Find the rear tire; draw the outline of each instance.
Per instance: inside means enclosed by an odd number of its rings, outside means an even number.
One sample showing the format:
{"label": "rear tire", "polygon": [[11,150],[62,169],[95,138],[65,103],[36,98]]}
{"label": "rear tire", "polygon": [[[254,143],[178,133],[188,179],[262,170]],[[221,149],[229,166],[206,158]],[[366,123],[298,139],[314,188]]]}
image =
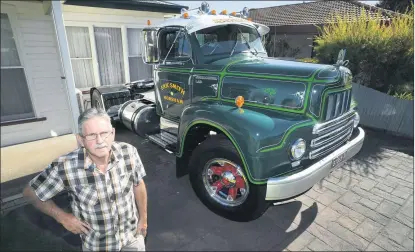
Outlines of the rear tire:
{"label": "rear tire", "polygon": [[101,96],[98,90],[94,89],[92,94],[91,97],[91,107],[94,108],[100,109],[104,109],[104,105],[102,101]]}
{"label": "rear tire", "polygon": [[[192,154],[189,164],[189,176],[190,182],[198,198],[211,210],[217,214],[234,221],[250,221],[258,218],[266,211],[270,203],[265,200],[266,189],[266,185],[256,185],[249,182],[240,156],[232,143],[224,136],[217,135],[209,138],[196,147]],[[217,165],[208,166],[213,161]],[[215,180],[209,180],[214,177],[218,179]],[[238,193],[232,193],[235,189]],[[235,165],[234,169],[230,168]],[[244,186],[241,185],[243,180]],[[215,181],[211,183],[208,181]],[[229,188],[234,187],[234,189]]]}

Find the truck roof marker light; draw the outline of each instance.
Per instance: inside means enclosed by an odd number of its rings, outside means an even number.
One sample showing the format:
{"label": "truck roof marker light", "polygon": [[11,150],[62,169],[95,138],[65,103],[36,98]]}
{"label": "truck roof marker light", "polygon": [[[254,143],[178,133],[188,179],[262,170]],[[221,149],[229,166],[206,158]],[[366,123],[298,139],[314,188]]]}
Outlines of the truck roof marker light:
{"label": "truck roof marker light", "polygon": [[223,11],[219,14],[223,15],[227,15],[227,10],[221,10]]}
{"label": "truck roof marker light", "polygon": [[251,22],[252,22],[252,18],[248,18],[247,20]]}
{"label": "truck roof marker light", "polygon": [[213,10],[209,13],[212,15],[216,15],[216,10]]}
{"label": "truck roof marker light", "polygon": [[236,12],[232,12],[231,14],[232,16],[236,16]]}
{"label": "truck roof marker light", "polygon": [[183,14],[183,18],[188,19],[189,18],[189,14],[187,12]]}
{"label": "truck roof marker light", "polygon": [[151,25],[151,21],[149,20],[147,20],[147,25],[150,26]]}

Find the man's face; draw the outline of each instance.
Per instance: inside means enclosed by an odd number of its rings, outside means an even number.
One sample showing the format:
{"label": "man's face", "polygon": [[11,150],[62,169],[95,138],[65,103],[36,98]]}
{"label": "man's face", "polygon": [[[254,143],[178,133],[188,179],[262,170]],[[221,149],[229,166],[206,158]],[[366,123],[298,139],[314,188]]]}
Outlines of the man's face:
{"label": "man's face", "polygon": [[108,119],[101,117],[94,117],[84,122],[83,127],[83,136],[78,138],[79,140],[88,151],[91,155],[101,158],[106,157],[111,149],[111,146],[114,140],[114,135],[115,131],[112,126]]}

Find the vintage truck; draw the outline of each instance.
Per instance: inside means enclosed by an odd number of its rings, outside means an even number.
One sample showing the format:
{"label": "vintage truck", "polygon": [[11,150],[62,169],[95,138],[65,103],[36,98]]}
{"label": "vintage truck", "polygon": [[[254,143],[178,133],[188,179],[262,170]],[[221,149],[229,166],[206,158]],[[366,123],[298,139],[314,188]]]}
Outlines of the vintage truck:
{"label": "vintage truck", "polygon": [[176,156],[176,177],[189,174],[191,184],[198,197],[210,209],[230,219],[241,220],[252,220],[262,215],[270,204],[297,197],[307,191],[337,167],[351,158],[360,151],[365,137],[364,131],[359,127],[359,116],[352,104],[352,75],[344,62],[344,50],[340,53],[338,63],[334,65],[315,64],[269,58],[260,38],[269,32],[269,27],[250,21],[247,8],[238,13],[217,12],[204,3],[197,10],[183,10],[180,16],[172,18],[157,26],[143,29],[143,62],[153,65],[153,77],[151,81],[93,88],[90,90],[92,106],[105,108],[114,120],[119,122],[135,133],[150,140]]}

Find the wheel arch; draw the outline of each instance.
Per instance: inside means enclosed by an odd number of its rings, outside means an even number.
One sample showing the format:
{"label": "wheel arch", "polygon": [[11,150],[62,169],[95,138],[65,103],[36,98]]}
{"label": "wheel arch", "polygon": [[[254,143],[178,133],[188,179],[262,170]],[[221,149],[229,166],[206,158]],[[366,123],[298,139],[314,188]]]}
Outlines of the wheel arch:
{"label": "wheel arch", "polygon": [[[243,168],[246,174],[247,179],[254,184],[262,184],[257,182],[252,178],[245,156],[242,151],[237,142],[230,132],[224,127],[218,123],[203,119],[199,119],[193,121],[188,124],[181,135],[179,135],[178,150],[176,160],[176,173],[178,176],[188,174],[188,163],[190,159],[193,149],[198,145],[209,137],[211,138],[210,131],[216,132],[216,135],[224,137],[231,142],[234,147],[238,153],[242,161]],[[204,138],[192,137],[193,136],[200,136],[201,134]]]}

